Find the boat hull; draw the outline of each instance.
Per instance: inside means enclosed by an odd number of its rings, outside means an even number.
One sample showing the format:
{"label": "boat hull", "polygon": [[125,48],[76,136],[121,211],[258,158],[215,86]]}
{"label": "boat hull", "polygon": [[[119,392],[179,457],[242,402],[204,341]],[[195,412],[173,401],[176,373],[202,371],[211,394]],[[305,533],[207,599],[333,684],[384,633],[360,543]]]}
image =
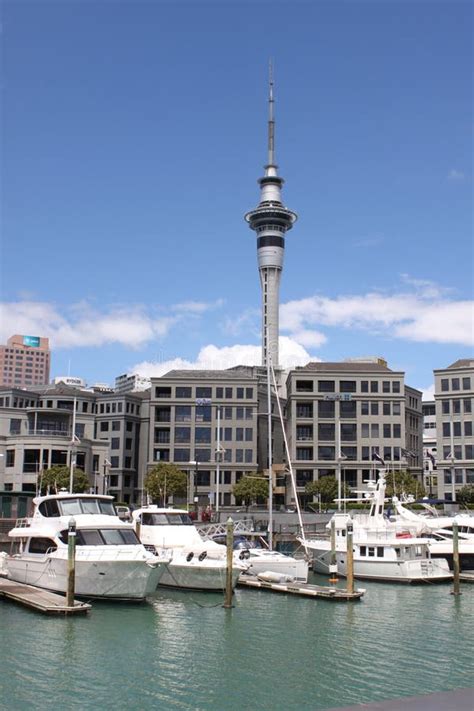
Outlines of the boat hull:
{"label": "boat hull", "polygon": [[[425,583],[440,582],[452,579],[452,574],[445,560],[426,559],[422,560],[393,561],[359,560],[355,558],[353,563],[354,569],[354,577],[360,579],[408,583]],[[330,571],[330,564],[331,554],[329,550],[314,550],[313,570],[318,573],[327,575]],[[337,574],[346,578],[347,572],[346,551],[337,551]]]}
{"label": "boat hull", "polygon": [[[227,568],[225,564],[219,563],[215,566],[211,560],[207,565],[203,564],[183,563],[173,561],[167,565],[163,574],[159,582],[159,587],[166,587],[180,589],[211,591],[221,591],[225,590],[226,584],[226,574]],[[235,588],[239,577],[243,570],[240,565],[239,567],[233,567],[232,574],[232,587]]]}
{"label": "boat hull", "polygon": [[[75,563],[75,597],[97,598],[123,600],[142,600],[148,595],[154,592],[165,569],[165,563],[157,560],[151,567],[145,559],[83,560],[79,558]],[[67,559],[56,557],[54,553],[40,557],[23,555],[7,557],[8,579],[64,594],[67,590]]]}
{"label": "boat hull", "polygon": [[307,582],[308,576],[308,562],[303,559],[299,559],[272,552],[264,552],[260,555],[255,555],[254,551],[250,550],[250,557],[244,560],[248,565],[247,575],[256,575],[267,572],[273,572],[278,574],[287,576],[295,580],[303,582]]}

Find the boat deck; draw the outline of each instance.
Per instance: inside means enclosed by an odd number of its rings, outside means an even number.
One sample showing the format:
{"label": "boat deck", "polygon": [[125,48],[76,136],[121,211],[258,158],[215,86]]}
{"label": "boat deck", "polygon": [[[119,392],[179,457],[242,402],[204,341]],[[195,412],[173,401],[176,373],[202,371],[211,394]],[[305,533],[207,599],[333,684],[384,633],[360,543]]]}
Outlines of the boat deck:
{"label": "boat deck", "polygon": [[91,609],[91,604],[74,601],[74,606],[67,606],[65,596],[42,589],[0,577],[0,598],[5,598],[45,614],[52,615],[66,615],[86,613]]}
{"label": "boat deck", "polygon": [[307,583],[295,582],[270,582],[258,579],[258,577],[245,575],[241,575],[238,580],[238,585],[244,587],[256,589],[262,589],[271,591],[308,597],[340,601],[350,601],[359,599],[365,594],[365,589],[355,589],[352,593],[343,588],[320,586]]}

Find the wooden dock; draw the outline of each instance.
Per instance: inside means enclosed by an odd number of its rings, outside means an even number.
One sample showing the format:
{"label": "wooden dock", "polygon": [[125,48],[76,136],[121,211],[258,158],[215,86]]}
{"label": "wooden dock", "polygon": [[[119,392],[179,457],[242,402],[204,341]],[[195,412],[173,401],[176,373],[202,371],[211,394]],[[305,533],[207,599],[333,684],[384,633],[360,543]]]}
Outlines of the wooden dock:
{"label": "wooden dock", "polygon": [[66,606],[66,597],[56,593],[0,577],[0,598],[8,599],[44,614],[53,615],[68,615],[86,613],[91,609],[91,604],[75,601],[73,606]]}
{"label": "wooden dock", "polygon": [[238,585],[249,588],[269,590],[270,591],[296,595],[300,596],[338,601],[351,601],[360,599],[365,594],[365,589],[356,589],[352,593],[343,588],[320,586],[306,583],[292,582],[270,582],[262,580],[257,577],[242,574],[238,580]]}

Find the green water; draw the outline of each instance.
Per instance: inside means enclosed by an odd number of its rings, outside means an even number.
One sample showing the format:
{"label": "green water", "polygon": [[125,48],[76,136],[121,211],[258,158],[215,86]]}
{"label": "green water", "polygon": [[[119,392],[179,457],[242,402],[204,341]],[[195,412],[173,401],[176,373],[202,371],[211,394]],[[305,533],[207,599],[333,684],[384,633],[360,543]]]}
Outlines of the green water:
{"label": "green water", "polygon": [[463,596],[456,598],[450,595],[451,584],[415,587],[366,583],[367,595],[358,603],[337,603],[242,589],[235,593],[233,610],[223,610],[221,595],[160,591],[144,605],[116,605],[95,603],[89,616],[68,619],[43,617],[4,601],[0,603],[0,708],[17,711],[36,709],[100,710],[117,709],[215,710],[219,711],[292,709],[313,711],[332,707],[473,686],[472,633],[474,626],[474,586],[463,586]]}

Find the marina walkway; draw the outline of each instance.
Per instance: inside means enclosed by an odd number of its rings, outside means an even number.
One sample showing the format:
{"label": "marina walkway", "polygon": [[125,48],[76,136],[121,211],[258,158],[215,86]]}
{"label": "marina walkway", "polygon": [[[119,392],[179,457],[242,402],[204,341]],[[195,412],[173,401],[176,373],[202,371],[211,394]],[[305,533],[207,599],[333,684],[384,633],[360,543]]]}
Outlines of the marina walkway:
{"label": "marina walkway", "polygon": [[402,711],[444,711],[473,711],[474,707],[474,687],[445,692],[441,692],[420,696],[414,696],[401,698],[393,700],[365,704],[361,704],[344,707],[333,708],[329,711]]}
{"label": "marina walkway", "polygon": [[23,584],[0,577],[0,596],[42,613],[52,615],[66,615],[86,613],[91,609],[91,605],[87,603],[82,603],[75,600],[73,606],[66,605],[66,597],[62,595],[28,585]]}

